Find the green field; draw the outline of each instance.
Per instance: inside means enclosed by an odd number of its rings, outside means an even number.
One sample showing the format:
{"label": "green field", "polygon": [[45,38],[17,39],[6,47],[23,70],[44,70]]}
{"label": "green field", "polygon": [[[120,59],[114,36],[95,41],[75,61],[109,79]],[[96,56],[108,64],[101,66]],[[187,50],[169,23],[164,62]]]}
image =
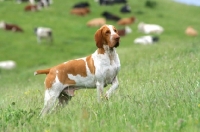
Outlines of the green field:
{"label": "green field", "polygon": [[[89,1],[91,6],[91,13],[83,17],[71,15],[69,12],[73,5],[81,0],[63,1],[65,0],[54,0],[53,5],[38,12],[24,12],[24,7],[27,3],[18,4],[13,0],[6,0],[0,3],[0,19],[10,23],[14,23],[19,25],[24,29],[24,33],[14,33],[0,29],[0,60],[15,60],[17,64],[16,68],[12,70],[6,70],[0,69],[0,131],[5,132],[111,132],[200,132],[200,37],[187,37],[184,32],[187,26],[191,26],[200,32],[199,19],[200,8],[176,3],[171,0],[156,0],[158,5],[154,8],[146,8],[144,5],[146,0],[128,0],[132,10],[132,14],[122,14],[118,11],[122,6],[121,4],[110,6],[100,6],[92,0]],[[130,26],[134,32],[122,38],[120,45],[117,49],[121,63],[121,69],[118,76],[120,85],[118,89],[108,101],[104,99],[99,105],[96,98],[96,90],[77,90],[75,96],[67,106],[61,109],[57,109],[43,119],[37,118],[43,106],[44,94],[44,88],[43,83],[46,75],[33,76],[34,71],[43,68],[48,68],[68,60],[85,56],[93,53],[96,49],[94,38],[94,34],[98,28],[88,28],[85,23],[92,18],[101,17],[102,11],[108,11],[121,17],[135,16],[138,20]],[[137,31],[137,26],[140,21],[158,24],[164,27],[165,31],[160,36],[160,41],[153,45],[139,45],[133,44],[133,40],[137,37],[145,35]],[[53,28],[54,43],[50,44],[45,41],[38,45],[33,29],[38,26],[44,26]],[[119,29],[124,28],[111,21],[106,22],[115,26]],[[108,90],[107,86],[104,91]]]}

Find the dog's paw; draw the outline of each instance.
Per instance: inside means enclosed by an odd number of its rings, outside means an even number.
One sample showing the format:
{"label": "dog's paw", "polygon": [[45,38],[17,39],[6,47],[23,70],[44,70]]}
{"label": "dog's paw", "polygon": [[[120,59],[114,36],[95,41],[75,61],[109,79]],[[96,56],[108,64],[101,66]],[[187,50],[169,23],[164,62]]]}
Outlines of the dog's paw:
{"label": "dog's paw", "polygon": [[107,94],[103,97],[107,100],[109,100],[109,95]]}

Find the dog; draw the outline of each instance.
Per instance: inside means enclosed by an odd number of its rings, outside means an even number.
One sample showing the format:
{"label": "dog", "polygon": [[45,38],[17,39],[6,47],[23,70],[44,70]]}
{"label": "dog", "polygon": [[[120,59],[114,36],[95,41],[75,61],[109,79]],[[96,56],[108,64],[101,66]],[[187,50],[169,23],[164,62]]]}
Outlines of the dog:
{"label": "dog", "polygon": [[103,18],[96,18],[89,20],[86,25],[89,27],[100,27],[106,24],[106,20]]}
{"label": "dog", "polygon": [[153,24],[145,24],[144,22],[140,22],[138,25],[138,30],[143,33],[148,34],[153,33],[160,34],[164,31],[163,27],[159,26],[161,25]]}
{"label": "dog", "polygon": [[52,29],[51,28],[43,27],[38,27],[34,28],[34,31],[37,37],[38,44],[39,43],[41,43],[41,39],[44,38],[48,39],[50,42],[53,42],[53,36]]}
{"label": "dog", "polygon": [[102,95],[103,97],[103,88],[110,84],[112,84],[110,88],[106,93],[104,98],[109,99],[112,93],[117,89],[119,84],[118,80],[117,75],[120,69],[120,61],[116,49],[119,45],[120,40],[120,36],[119,36],[116,28],[112,25],[104,25],[98,29],[95,34],[95,38],[97,49],[94,53],[86,57],[81,58],[73,60],[70,60],[54,67],[42,70],[38,70],[34,72],[34,75],[43,74],[47,74],[45,81],[45,85],[46,89],[45,91],[44,106],[42,110],[40,115],[43,116],[50,112],[50,111],[54,105],[57,98],[59,99],[59,104],[63,105],[63,103],[67,103],[74,95],[74,91],[79,89],[90,88],[97,88],[97,100],[99,103]]}
{"label": "dog", "polygon": [[23,32],[23,29],[17,25],[15,24],[9,24],[3,21],[1,21],[0,24],[0,29],[3,29],[8,31],[19,32]]}
{"label": "dog", "polygon": [[158,36],[154,36],[146,35],[148,36],[143,36],[135,39],[134,42],[136,44],[141,44],[145,45],[150,44],[154,44],[154,43],[159,41],[159,37]]}

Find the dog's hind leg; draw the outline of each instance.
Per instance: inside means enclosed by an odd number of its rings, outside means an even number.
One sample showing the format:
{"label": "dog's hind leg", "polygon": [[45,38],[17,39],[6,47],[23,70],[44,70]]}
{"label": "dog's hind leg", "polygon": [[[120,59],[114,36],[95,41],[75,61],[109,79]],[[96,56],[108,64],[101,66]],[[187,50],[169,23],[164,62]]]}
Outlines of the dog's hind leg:
{"label": "dog's hind leg", "polygon": [[40,114],[41,117],[45,115],[51,111],[56,101],[56,100],[60,94],[60,91],[58,90],[48,89],[45,91],[44,106]]}

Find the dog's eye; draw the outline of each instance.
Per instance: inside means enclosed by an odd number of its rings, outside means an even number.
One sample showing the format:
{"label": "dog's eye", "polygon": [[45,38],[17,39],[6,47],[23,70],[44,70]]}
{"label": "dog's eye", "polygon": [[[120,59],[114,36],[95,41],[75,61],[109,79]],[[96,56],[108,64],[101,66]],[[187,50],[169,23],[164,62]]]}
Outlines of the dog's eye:
{"label": "dog's eye", "polygon": [[108,30],[107,29],[106,34],[110,34],[110,31]]}
{"label": "dog's eye", "polygon": [[116,28],[115,30],[114,28],[114,32],[117,32]]}

